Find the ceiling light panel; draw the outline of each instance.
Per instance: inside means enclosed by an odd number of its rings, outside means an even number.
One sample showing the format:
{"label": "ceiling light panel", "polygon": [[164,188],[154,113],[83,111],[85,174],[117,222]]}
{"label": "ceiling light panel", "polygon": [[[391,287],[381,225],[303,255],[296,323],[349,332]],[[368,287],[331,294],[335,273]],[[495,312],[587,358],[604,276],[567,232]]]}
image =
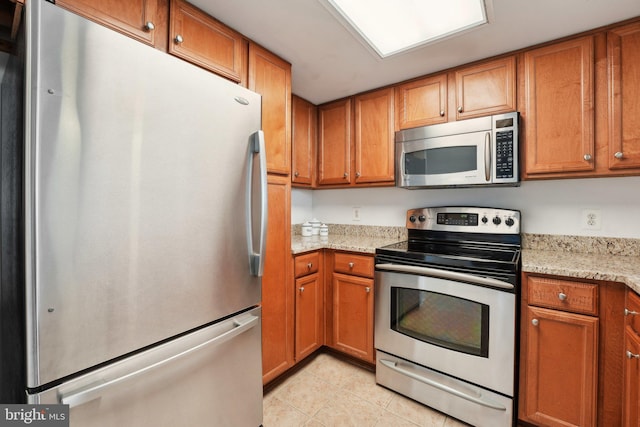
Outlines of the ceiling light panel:
{"label": "ceiling light panel", "polygon": [[420,46],[487,23],[487,17],[484,0],[325,0],[356,32],[368,44],[383,58]]}

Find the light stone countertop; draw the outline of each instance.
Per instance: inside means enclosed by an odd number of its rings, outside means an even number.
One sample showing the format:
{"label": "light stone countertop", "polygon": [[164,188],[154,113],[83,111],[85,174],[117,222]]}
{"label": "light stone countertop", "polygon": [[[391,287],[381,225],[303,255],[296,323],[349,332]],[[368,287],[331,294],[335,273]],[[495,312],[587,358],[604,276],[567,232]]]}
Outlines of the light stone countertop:
{"label": "light stone countertop", "polygon": [[[563,276],[573,278],[620,282],[640,294],[640,239],[523,234],[522,271],[527,272]],[[299,234],[299,227],[292,229],[291,242],[293,255],[316,250],[331,249],[374,254],[376,248],[406,240],[404,228],[392,227],[330,225],[330,229],[338,230],[338,234],[331,234],[327,237],[314,236],[304,237]]]}
{"label": "light stone countertop", "polygon": [[292,235],[292,254],[298,254],[310,251],[324,249],[331,249],[358,252],[374,254],[377,247],[382,247],[402,240],[398,238],[349,235],[330,235],[328,237],[312,236],[308,237],[304,237],[300,235]]}
{"label": "light stone countertop", "polygon": [[557,275],[575,278],[620,282],[625,284],[635,292],[640,293],[640,256],[624,256],[603,254],[568,252],[558,251],[523,249],[521,257],[522,261],[522,271],[526,272]]}

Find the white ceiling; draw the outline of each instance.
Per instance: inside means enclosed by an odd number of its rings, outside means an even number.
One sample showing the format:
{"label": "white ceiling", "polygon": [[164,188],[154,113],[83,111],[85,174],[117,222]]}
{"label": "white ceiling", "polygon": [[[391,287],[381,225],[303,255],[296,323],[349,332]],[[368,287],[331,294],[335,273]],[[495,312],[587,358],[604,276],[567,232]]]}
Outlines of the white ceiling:
{"label": "white ceiling", "polygon": [[288,61],[292,64],[292,93],[318,104],[455,66],[540,43],[630,18],[640,16],[640,0],[493,0],[488,2],[490,23],[476,30],[409,52],[381,60],[368,49],[330,13],[320,0],[188,0],[194,5]]}

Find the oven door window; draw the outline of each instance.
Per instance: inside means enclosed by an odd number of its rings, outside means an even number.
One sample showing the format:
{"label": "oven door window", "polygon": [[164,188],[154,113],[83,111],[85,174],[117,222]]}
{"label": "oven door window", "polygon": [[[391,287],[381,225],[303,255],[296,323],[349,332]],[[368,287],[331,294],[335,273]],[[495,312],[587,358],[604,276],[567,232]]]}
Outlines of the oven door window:
{"label": "oven door window", "polygon": [[453,350],[482,357],[488,357],[489,339],[489,306],[462,298],[434,292],[396,287],[391,287],[391,329],[418,340]]}
{"label": "oven door window", "polygon": [[468,145],[464,146],[453,146],[436,148],[432,148],[411,152],[406,152],[404,158],[405,164],[404,166],[405,174],[410,175],[437,175],[476,171],[478,163],[478,149],[476,145]]}

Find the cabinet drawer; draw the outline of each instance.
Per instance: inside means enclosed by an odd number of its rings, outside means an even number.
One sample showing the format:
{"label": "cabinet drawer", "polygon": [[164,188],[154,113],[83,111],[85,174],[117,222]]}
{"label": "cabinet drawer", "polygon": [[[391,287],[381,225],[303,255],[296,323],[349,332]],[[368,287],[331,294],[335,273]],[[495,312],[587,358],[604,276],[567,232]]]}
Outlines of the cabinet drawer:
{"label": "cabinet drawer", "polygon": [[317,272],[319,268],[320,258],[319,252],[312,252],[307,254],[296,256],[294,262],[294,274],[296,278],[300,277]]}
{"label": "cabinet drawer", "polygon": [[334,271],[343,273],[367,277],[373,277],[374,269],[374,258],[370,256],[345,253],[335,253],[334,264]]}
{"label": "cabinet drawer", "polygon": [[632,291],[627,291],[627,296],[625,316],[625,322],[636,334],[640,335],[640,296]]}
{"label": "cabinet drawer", "polygon": [[534,305],[596,316],[598,315],[598,286],[594,284],[530,276],[528,279],[528,297],[530,305]]}

